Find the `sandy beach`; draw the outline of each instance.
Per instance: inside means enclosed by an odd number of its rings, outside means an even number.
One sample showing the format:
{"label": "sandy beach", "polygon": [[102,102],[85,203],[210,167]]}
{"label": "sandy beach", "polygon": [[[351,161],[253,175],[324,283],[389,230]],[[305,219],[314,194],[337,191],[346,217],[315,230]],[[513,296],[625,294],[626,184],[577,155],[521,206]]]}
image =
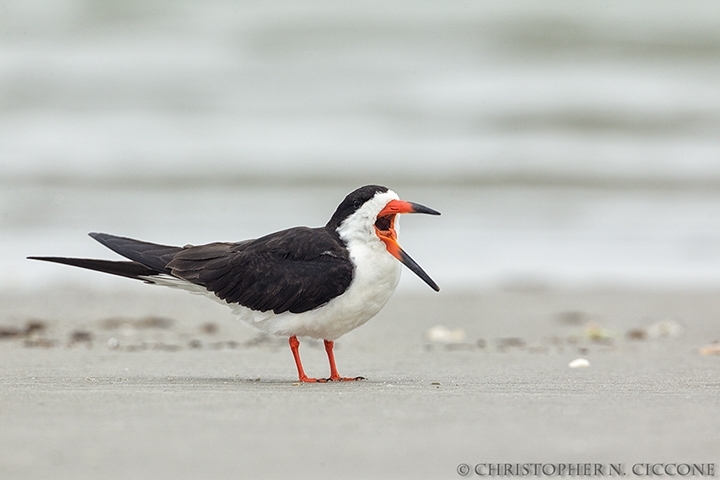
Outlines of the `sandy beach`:
{"label": "sandy beach", "polygon": [[[621,465],[631,477],[633,464],[652,462],[720,462],[720,381],[720,356],[701,348],[720,338],[718,291],[649,291],[610,289],[575,291],[533,288],[433,294],[401,293],[374,320],[336,342],[340,373],[368,377],[364,382],[298,385],[286,340],[263,337],[233,319],[224,307],[191,295],[133,284],[119,291],[64,287],[42,292],[0,293],[0,477],[4,479],[164,478],[458,478],[457,465],[488,463],[552,463],[585,462]],[[305,340],[300,348],[309,374],[323,376],[327,367],[321,345]],[[428,330],[442,324],[455,335],[449,343],[428,338]],[[589,360],[589,368],[570,368],[567,364],[578,357]]]}

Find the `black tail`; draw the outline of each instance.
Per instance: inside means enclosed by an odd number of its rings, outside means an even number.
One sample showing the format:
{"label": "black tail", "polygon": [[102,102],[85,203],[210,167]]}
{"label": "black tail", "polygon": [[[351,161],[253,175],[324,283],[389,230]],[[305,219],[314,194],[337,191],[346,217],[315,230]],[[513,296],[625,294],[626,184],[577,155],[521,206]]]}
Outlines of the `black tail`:
{"label": "black tail", "polygon": [[74,266],[120,276],[152,282],[148,277],[165,273],[170,275],[171,271],[167,265],[182,248],[162,245],[101,233],[89,233],[90,236],[102,244],[132,261],[114,261],[94,259],[59,257],[42,257],[36,256],[26,257],[29,259],[45,261]]}
{"label": "black tail", "polygon": [[147,277],[164,273],[136,262],[126,261],[115,261],[92,259],[57,257],[42,257],[32,256],[27,259],[44,261],[63,264],[97,271],[130,278],[143,280],[147,282],[152,283]]}
{"label": "black tail", "polygon": [[166,266],[182,248],[180,247],[161,245],[113,235],[93,232],[89,234],[92,238],[122,256],[140,264],[163,273],[169,274],[170,270]]}

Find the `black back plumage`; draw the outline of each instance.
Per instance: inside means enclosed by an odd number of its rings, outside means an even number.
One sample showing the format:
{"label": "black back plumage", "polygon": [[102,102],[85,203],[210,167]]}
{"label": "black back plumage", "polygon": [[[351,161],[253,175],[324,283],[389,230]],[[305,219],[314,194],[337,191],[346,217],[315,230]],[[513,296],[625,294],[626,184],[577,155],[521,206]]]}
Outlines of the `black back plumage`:
{"label": "black back plumage", "polygon": [[346,250],[336,232],[323,228],[296,227],[253,240],[234,244],[216,243],[183,249],[167,266],[174,276],[203,286],[228,303],[236,303],[254,310],[264,311],[300,313],[317,308],[344,292],[352,281],[353,267]]}

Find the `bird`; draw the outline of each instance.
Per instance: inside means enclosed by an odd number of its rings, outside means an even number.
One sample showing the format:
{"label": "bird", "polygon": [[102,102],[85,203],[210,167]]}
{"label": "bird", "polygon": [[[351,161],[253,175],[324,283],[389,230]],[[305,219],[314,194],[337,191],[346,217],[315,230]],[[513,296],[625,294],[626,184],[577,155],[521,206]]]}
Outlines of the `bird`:
{"label": "bird", "polygon": [[[413,213],[440,215],[438,211],[416,203],[402,200],[394,191],[379,185],[365,185],[349,193],[338,206],[325,226],[313,228],[302,226],[286,229],[257,238],[234,242],[217,242],[201,245],[169,246],[103,233],[88,233],[92,238],[126,259],[121,261],[100,259],[44,256],[31,256],[26,258],[79,267],[202,294],[230,307],[234,315],[249,325],[269,334],[287,337],[297,370],[299,383],[364,380],[363,376],[345,377],[339,375],[334,355],[334,342],[343,335],[366,323],[385,306],[398,285],[403,264],[437,292],[441,289],[420,266],[399,246],[397,235],[399,224],[398,215]],[[331,375],[325,379],[306,376],[300,357],[298,336],[323,340]]]}

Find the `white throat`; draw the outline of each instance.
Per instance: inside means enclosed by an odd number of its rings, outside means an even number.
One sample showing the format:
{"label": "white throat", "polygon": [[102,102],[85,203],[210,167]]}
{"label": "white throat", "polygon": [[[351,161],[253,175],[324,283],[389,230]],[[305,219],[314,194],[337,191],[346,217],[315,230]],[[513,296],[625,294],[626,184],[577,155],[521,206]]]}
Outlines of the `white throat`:
{"label": "white throat", "polygon": [[[381,245],[385,251],[384,243],[378,237],[375,232],[374,226],[377,216],[384,207],[392,200],[398,200],[399,196],[391,189],[386,192],[379,192],[371,199],[367,201],[351,215],[347,217],[337,229],[338,234],[341,238],[349,247],[351,242],[360,241],[370,244],[376,244]],[[397,216],[394,223],[397,231],[399,224]]]}

